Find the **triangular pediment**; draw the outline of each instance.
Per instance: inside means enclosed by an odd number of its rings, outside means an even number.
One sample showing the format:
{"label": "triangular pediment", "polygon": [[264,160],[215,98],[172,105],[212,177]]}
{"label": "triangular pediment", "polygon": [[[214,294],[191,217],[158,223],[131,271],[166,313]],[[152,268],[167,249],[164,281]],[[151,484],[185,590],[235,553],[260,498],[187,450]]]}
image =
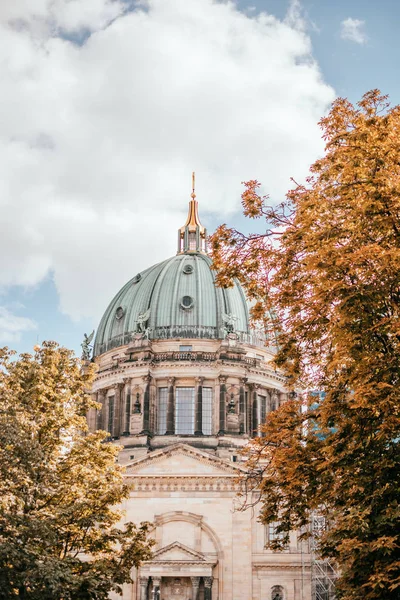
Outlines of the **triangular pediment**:
{"label": "triangular pediment", "polygon": [[206,560],[202,554],[189,548],[183,544],[179,542],[173,542],[167,546],[162,548],[155,552],[153,554],[151,561],[169,561],[167,560],[183,562],[184,561],[201,561],[201,562]]}
{"label": "triangular pediment", "polygon": [[177,476],[227,476],[236,477],[245,471],[242,467],[230,463],[205,451],[194,448],[186,444],[179,443],[162,449],[154,451],[143,457],[142,457],[126,466],[126,475],[166,477]]}

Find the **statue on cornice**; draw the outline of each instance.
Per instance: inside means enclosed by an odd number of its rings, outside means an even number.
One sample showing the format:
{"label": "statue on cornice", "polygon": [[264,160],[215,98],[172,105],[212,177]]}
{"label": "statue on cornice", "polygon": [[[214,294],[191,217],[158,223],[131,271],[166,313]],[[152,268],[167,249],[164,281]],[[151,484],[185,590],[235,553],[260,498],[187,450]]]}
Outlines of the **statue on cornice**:
{"label": "statue on cornice", "polygon": [[149,309],[143,313],[140,313],[137,318],[136,323],[136,333],[145,334],[146,332],[146,324],[149,318],[150,314],[150,309]]}
{"label": "statue on cornice", "polygon": [[94,332],[94,329],[90,335],[84,334],[84,339],[81,345],[82,351],[81,359],[85,361],[90,361],[91,357],[92,346],[91,343],[93,339],[95,331]]}
{"label": "statue on cornice", "polygon": [[237,321],[237,317],[231,313],[227,314],[228,313],[222,313],[222,318],[226,335],[233,333],[234,333],[235,329],[235,321]]}

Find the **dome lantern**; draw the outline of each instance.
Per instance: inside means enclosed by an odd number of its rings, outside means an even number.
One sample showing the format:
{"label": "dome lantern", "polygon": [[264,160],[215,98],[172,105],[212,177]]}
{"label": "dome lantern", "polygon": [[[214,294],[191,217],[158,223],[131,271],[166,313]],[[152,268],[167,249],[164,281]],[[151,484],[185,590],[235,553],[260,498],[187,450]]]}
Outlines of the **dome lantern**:
{"label": "dome lantern", "polygon": [[195,188],[195,174],[193,171],[192,176],[192,190],[191,199],[189,203],[189,207],[188,216],[185,225],[178,230],[178,254],[187,253],[199,253],[197,252],[207,253],[207,233],[205,228],[201,223],[198,214],[198,203],[196,199]]}

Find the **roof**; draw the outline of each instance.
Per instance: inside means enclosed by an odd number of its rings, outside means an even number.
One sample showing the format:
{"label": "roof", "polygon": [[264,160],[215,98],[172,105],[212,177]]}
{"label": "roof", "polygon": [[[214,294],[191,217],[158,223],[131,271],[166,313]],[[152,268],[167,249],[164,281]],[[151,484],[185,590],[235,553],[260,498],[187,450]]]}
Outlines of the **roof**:
{"label": "roof", "polygon": [[134,337],[140,335],[155,339],[184,338],[223,339],[229,330],[238,332],[249,333],[249,311],[244,293],[239,283],[235,281],[233,287],[224,289],[215,286],[215,275],[211,268],[212,260],[203,252],[180,253],[137,274],[117,293],[106,310],[98,328],[94,348],[94,356],[100,355],[110,349],[128,344]]}

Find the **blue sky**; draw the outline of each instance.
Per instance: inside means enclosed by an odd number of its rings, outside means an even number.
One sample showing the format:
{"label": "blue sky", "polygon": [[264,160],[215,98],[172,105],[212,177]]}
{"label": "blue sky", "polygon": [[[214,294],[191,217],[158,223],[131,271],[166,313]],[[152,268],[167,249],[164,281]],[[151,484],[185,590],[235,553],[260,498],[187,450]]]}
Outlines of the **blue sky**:
{"label": "blue sky", "polygon": [[84,333],[95,329],[104,308],[125,281],[141,269],[174,253],[177,228],[182,224],[189,198],[191,170],[196,169],[198,198],[203,221],[210,231],[222,222],[247,227],[240,215],[240,181],[257,177],[275,201],[283,197],[291,176],[304,177],[311,162],[323,151],[316,123],[336,96],[345,96],[355,103],[367,90],[377,87],[390,96],[392,104],[400,103],[398,26],[400,7],[395,0],[381,2],[310,0],[293,3],[277,0],[217,4],[209,0],[152,0],[140,6],[121,0],[56,0],[17,0],[0,9],[2,116],[0,123],[0,155],[3,165],[0,189],[3,217],[0,226],[0,343],[24,352],[43,339],[54,339],[78,352]]}

